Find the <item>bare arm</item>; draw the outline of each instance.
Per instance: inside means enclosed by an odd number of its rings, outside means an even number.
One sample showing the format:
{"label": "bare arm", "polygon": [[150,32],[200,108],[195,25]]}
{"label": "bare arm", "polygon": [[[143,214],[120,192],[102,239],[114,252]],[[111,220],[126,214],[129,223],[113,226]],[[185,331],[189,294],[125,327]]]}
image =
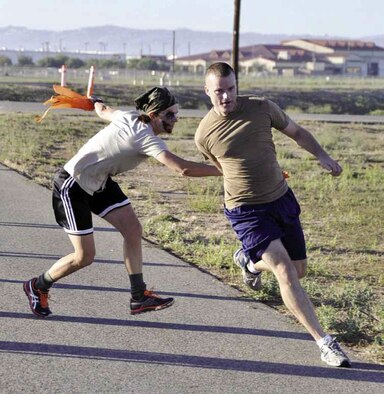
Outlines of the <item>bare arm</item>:
{"label": "bare arm", "polygon": [[106,104],[99,102],[95,102],[94,105],[95,111],[100,118],[107,121],[111,122],[112,120],[112,116],[115,111],[115,110],[105,105]]}
{"label": "bare arm", "polygon": [[295,123],[294,121],[290,120],[288,125],[285,129],[280,131],[294,140],[300,146],[316,157],[319,161],[322,167],[329,171],[334,176],[338,176],[341,174],[342,170],[341,166],[327,154],[327,153],[321,146],[315,138],[309,131]]}
{"label": "bare arm", "polygon": [[172,153],[168,151],[164,151],[155,157],[157,160],[166,166],[170,169],[175,171],[184,176],[194,177],[213,176],[221,176],[222,174],[217,167],[200,163],[185,160]]}

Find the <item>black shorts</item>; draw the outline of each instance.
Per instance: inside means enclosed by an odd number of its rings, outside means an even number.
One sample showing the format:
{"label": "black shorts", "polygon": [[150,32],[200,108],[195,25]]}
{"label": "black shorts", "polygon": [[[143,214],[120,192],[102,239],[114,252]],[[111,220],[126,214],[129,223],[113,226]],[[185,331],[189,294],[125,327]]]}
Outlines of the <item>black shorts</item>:
{"label": "black shorts", "polygon": [[56,172],[54,180],[52,200],[56,221],[67,233],[75,235],[84,235],[93,233],[92,213],[97,215],[103,217],[113,210],[120,207],[130,204],[130,201],[120,188],[118,184],[109,177],[105,185],[105,188],[91,195],[84,191],[78,184],[72,176],[63,169]]}
{"label": "black shorts", "polygon": [[301,260],[306,259],[306,249],[304,236],[299,217],[301,210],[292,190],[288,188],[288,191],[280,198],[270,203],[240,206],[230,210],[225,209],[225,214],[237,235],[238,239],[242,242],[242,248],[247,256],[254,262],[261,260],[263,254],[273,240],[280,239],[292,260]]}

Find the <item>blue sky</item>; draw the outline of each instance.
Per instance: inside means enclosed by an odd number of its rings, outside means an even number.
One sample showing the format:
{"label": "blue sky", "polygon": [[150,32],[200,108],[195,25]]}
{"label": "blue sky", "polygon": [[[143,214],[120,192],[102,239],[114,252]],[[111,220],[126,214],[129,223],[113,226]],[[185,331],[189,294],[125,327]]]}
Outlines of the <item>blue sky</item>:
{"label": "blue sky", "polygon": [[[0,0],[0,27],[12,25],[44,30],[46,29],[59,31],[92,26],[113,25],[132,28],[153,29],[172,29],[185,28],[197,30],[233,32],[233,18],[234,0]],[[326,35],[352,37],[359,37],[384,34],[384,0],[241,0],[241,32],[254,32],[268,34],[308,34],[321,36]]]}

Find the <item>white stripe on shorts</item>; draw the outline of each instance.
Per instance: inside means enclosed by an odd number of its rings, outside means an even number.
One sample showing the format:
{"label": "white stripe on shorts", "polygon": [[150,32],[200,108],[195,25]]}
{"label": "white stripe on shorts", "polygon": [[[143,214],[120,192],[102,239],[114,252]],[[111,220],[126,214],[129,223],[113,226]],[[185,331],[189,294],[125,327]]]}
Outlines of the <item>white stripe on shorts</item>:
{"label": "white stripe on shorts", "polygon": [[110,212],[115,209],[126,205],[129,205],[130,203],[129,199],[127,197],[127,199],[119,203],[114,204],[106,208],[105,210],[98,214],[98,216],[102,218]]}
{"label": "white stripe on shorts", "polygon": [[61,199],[62,199],[65,212],[68,222],[69,227],[68,232],[72,231],[77,232],[77,227],[75,219],[73,210],[69,196],[69,190],[73,185],[75,183],[75,179],[72,177],[68,177],[64,182],[60,191]]}
{"label": "white stripe on shorts", "polygon": [[86,230],[75,231],[64,228],[64,230],[67,234],[74,235],[85,235],[92,234],[94,232],[93,228]]}

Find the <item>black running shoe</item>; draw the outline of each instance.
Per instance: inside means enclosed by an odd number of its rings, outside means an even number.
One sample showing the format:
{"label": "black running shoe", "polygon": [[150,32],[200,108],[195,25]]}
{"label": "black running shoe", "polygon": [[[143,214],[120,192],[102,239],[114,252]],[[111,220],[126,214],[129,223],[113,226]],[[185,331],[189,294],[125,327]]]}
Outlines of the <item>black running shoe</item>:
{"label": "black running shoe", "polygon": [[250,272],[247,265],[250,260],[244,253],[241,248],[234,253],[233,257],[235,264],[241,268],[242,272],[243,279],[243,283],[256,292],[262,288],[262,281],[261,276],[262,272],[254,273]]}
{"label": "black running shoe", "polygon": [[44,291],[35,288],[35,283],[38,278],[34,278],[30,280],[23,283],[23,287],[24,291],[28,298],[30,307],[32,311],[36,316],[41,317],[47,317],[52,313],[48,305],[48,291]]}
{"label": "black running shoe", "polygon": [[162,298],[158,296],[151,291],[145,290],[144,295],[140,300],[131,299],[130,303],[131,313],[132,315],[150,311],[158,310],[166,308],[171,306],[174,302],[174,298]]}

